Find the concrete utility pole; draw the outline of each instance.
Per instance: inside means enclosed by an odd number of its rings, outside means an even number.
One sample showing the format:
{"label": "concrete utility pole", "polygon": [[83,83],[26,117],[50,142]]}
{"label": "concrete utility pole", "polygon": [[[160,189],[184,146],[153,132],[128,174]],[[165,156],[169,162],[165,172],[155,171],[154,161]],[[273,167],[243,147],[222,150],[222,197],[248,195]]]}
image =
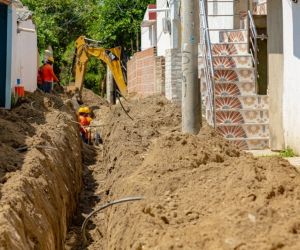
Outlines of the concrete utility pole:
{"label": "concrete utility pole", "polygon": [[199,132],[201,125],[201,100],[200,85],[198,77],[198,43],[200,39],[199,36],[199,0],[182,0],[181,3],[183,16],[182,19],[182,89],[182,132],[185,133],[196,134]]}
{"label": "concrete utility pole", "polygon": [[106,84],[106,90],[107,100],[110,104],[114,104],[115,103],[114,92],[114,79],[111,71],[107,65],[107,69]]}
{"label": "concrete utility pole", "polygon": [[174,1],[170,1],[170,9],[171,27],[171,48],[174,49],[179,49],[181,45],[180,30],[180,13],[179,15],[180,9],[180,0],[172,0]]}

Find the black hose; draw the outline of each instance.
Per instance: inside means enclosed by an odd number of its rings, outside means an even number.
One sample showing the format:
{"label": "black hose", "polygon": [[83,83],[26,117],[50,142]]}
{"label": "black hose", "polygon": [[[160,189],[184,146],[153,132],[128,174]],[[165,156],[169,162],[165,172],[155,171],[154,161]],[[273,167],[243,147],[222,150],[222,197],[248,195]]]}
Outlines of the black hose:
{"label": "black hose", "polygon": [[33,148],[42,149],[46,149],[57,150],[59,149],[54,147],[43,145],[35,145],[31,146],[24,146],[17,148],[16,147],[16,151],[18,151],[20,153],[28,151],[28,150]]}
{"label": "black hose", "polygon": [[117,97],[119,101],[122,108],[128,117],[132,120],[134,120],[129,114],[128,112],[124,107],[121,101],[119,96],[117,94]]}
{"label": "black hose", "polygon": [[128,102],[128,100],[124,97],[126,96],[122,95],[122,94],[117,88],[116,90],[117,94],[123,98],[126,99],[124,100]]}
{"label": "black hose", "polygon": [[137,201],[145,199],[142,197],[127,197],[122,199],[113,201],[103,205],[99,208],[94,211],[87,216],[82,225],[81,231],[83,239],[83,242],[85,246],[87,242],[86,234],[85,232],[86,226],[91,217],[98,212],[113,205],[127,202],[132,201]]}

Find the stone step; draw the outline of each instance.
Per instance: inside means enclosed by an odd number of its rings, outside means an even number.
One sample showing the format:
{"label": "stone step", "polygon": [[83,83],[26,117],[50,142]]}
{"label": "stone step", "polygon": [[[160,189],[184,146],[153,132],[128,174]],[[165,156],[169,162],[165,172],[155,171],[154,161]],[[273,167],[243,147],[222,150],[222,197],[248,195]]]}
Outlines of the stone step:
{"label": "stone step", "polygon": [[243,29],[237,29],[239,30],[234,30],[220,31],[219,35],[220,39],[220,42],[247,42],[248,40],[248,31]]}
{"label": "stone step", "polygon": [[[230,69],[215,69],[215,74],[214,79],[215,77],[215,82],[231,83],[240,82],[255,82],[255,75],[254,71],[256,71],[252,68],[232,68]],[[201,69],[199,78],[200,76],[201,81],[205,82],[206,81],[204,71],[205,70]]]}
{"label": "stone step", "polygon": [[269,122],[269,111],[264,109],[247,109],[237,110],[231,109],[233,110],[217,110],[216,113],[216,123],[219,125],[226,125],[230,124],[230,125],[251,124],[268,124]]}
{"label": "stone step", "polygon": [[222,82],[237,82],[235,81],[242,82],[248,82],[255,81],[255,75],[254,68],[233,68],[229,69],[216,69],[215,72],[215,81]]}
{"label": "stone step", "polygon": [[267,1],[260,3],[256,3],[254,6],[253,11],[253,15],[267,15]]}
{"label": "stone step", "polygon": [[257,138],[268,139],[269,137],[269,125],[267,124],[252,124],[244,123],[246,124],[241,124],[237,125],[233,124],[233,125],[229,124],[223,125],[218,125],[217,123],[216,128],[217,132],[225,138],[228,139],[236,139],[241,138],[239,139],[253,138]]}
{"label": "stone step", "polygon": [[252,138],[246,139],[242,138],[238,138],[236,139],[228,139],[228,140],[242,150],[259,150],[268,149],[269,147],[269,138]]}
{"label": "stone step", "polygon": [[222,56],[229,55],[249,55],[248,48],[248,44],[246,43],[216,43],[212,45],[212,52],[213,56],[220,55],[224,55]]}
{"label": "stone step", "polygon": [[224,55],[215,55],[213,58],[213,65],[215,69],[221,69],[240,68],[253,68],[252,58],[251,55]]}
{"label": "stone step", "polygon": [[[227,96],[239,96],[252,95],[256,95],[256,86],[255,82],[223,82],[215,81],[215,95],[220,96],[226,97]],[[201,92],[204,96],[206,94],[207,88],[205,79],[201,79]]]}
{"label": "stone step", "polygon": [[[215,95],[220,96],[231,96],[256,95],[256,85],[254,81],[246,82],[229,82],[231,83],[225,82],[220,82],[216,81],[215,84]],[[205,85],[205,82],[202,84]]]}
{"label": "stone step", "polygon": [[252,95],[247,96],[225,96],[227,97],[220,96],[216,96],[215,99],[216,110],[229,110],[236,109],[234,110],[245,109],[266,109],[266,111],[269,107],[268,96],[266,95]]}

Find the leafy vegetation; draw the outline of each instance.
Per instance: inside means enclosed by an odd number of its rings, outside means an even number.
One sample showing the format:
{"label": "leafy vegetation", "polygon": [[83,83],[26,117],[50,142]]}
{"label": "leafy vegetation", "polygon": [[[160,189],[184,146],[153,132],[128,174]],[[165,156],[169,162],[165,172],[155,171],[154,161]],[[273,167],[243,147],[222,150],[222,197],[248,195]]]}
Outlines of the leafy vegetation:
{"label": "leafy vegetation", "polygon": [[286,147],[288,148],[280,152],[280,156],[283,157],[293,157],[297,156],[295,152],[294,152],[292,148],[288,147]]}
{"label": "leafy vegetation", "polygon": [[[71,70],[70,70],[74,54],[74,42],[79,35],[84,35],[90,38],[102,41],[103,46],[107,47],[122,46],[124,52],[126,57],[132,55],[135,51],[139,49],[140,43],[139,39],[140,35],[140,24],[148,4],[156,1],[146,0],[22,0],[23,4],[28,6],[34,13],[34,21],[36,24],[38,32],[38,46],[40,51],[45,50],[50,44],[54,50],[55,64],[55,71],[58,72],[63,83],[67,84],[70,78]],[[105,74],[105,67],[100,61],[92,60],[89,64],[85,82],[86,86],[99,93],[100,84]]]}

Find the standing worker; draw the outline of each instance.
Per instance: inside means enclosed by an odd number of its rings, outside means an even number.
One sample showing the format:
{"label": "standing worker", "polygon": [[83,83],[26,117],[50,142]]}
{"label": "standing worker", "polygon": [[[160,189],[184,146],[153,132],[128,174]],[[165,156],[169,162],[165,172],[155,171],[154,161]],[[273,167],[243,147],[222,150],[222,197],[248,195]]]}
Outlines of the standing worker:
{"label": "standing worker", "polygon": [[39,85],[40,89],[46,93],[50,93],[52,89],[53,82],[59,82],[59,81],[53,70],[53,65],[54,61],[53,57],[49,57],[47,60],[46,64],[42,67],[41,72],[43,83]]}

